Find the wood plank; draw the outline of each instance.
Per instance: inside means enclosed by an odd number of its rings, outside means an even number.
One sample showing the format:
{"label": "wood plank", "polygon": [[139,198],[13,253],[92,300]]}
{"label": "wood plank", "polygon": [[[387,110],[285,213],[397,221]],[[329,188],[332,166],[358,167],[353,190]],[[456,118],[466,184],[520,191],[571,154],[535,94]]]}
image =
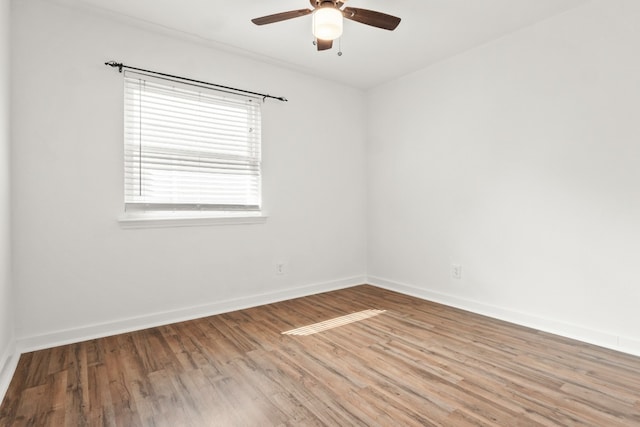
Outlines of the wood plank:
{"label": "wood plank", "polygon": [[[0,410],[0,426],[235,426],[254,425],[471,426],[554,426],[558,425],[605,426],[640,425],[640,358],[370,286],[365,285],[155,328],[23,354]],[[375,308],[385,313],[306,336],[282,335],[285,331]]]}

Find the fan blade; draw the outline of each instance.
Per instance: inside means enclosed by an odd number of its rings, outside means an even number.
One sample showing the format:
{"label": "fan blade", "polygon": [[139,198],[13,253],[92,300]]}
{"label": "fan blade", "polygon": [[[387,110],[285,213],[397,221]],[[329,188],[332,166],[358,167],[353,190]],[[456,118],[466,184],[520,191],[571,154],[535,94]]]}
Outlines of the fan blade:
{"label": "fan blade", "polygon": [[309,9],[301,9],[299,10],[289,11],[271,15],[255,18],[251,20],[254,24],[259,25],[263,25],[282,21],[303,16],[310,14],[313,11]]}
{"label": "fan blade", "polygon": [[333,41],[332,40],[328,40],[316,39],[317,50],[319,51],[331,49]]}
{"label": "fan blade", "polygon": [[346,7],[343,12],[344,18],[368,25],[388,30],[394,30],[399,25],[401,18],[375,11],[358,8]]}

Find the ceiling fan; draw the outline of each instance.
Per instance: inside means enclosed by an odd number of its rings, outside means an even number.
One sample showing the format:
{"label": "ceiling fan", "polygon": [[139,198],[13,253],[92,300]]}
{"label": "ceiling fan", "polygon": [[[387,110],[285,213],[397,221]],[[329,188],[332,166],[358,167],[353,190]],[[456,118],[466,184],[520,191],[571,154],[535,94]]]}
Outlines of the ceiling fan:
{"label": "ceiling fan", "polygon": [[318,51],[331,49],[334,40],[342,36],[343,18],[375,27],[392,31],[399,25],[401,18],[379,12],[366,9],[349,7],[342,8],[347,0],[309,0],[313,9],[299,9],[256,18],[250,20],[257,25],[264,25],[313,14],[312,32],[316,39],[315,43]]}

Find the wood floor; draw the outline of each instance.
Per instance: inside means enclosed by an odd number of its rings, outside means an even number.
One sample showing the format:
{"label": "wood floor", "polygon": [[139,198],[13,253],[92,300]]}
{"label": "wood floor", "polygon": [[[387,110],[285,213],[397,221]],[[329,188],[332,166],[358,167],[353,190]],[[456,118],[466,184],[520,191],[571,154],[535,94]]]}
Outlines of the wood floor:
{"label": "wood floor", "polygon": [[[471,425],[518,426],[556,425],[581,426],[640,426],[640,358],[638,358],[532,330],[369,286],[352,288],[231,313],[29,353],[22,356],[15,376],[0,409],[0,426],[318,426],[462,426]],[[303,331],[312,335],[289,335],[282,332],[334,319]],[[369,310],[366,315],[351,315]]]}

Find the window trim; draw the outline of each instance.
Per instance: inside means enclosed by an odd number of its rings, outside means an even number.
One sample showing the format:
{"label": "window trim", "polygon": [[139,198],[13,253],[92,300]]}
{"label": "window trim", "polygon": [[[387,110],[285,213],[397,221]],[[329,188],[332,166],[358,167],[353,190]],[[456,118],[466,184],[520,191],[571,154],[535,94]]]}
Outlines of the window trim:
{"label": "window trim", "polygon": [[206,215],[192,215],[186,216],[182,213],[178,212],[161,212],[126,212],[118,217],[118,222],[121,228],[126,229],[140,229],[157,228],[178,227],[201,226],[237,225],[265,224],[268,218],[264,211],[244,212],[206,212]]}

